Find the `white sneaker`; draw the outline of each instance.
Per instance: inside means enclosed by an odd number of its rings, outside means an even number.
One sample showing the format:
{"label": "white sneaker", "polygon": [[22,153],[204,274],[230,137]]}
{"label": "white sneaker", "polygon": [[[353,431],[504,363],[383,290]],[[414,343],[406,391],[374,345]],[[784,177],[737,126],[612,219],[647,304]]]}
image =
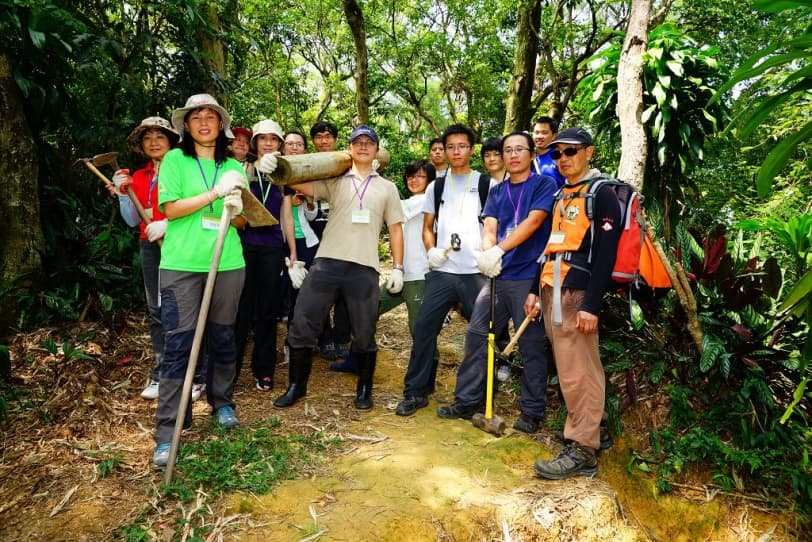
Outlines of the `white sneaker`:
{"label": "white sneaker", "polygon": [[198,400],[206,388],[206,384],[193,384],[191,394],[191,398],[193,402]]}
{"label": "white sneaker", "polygon": [[159,398],[159,381],[151,379],[149,383],[140,394],[142,398],[149,400],[153,400]]}
{"label": "white sneaker", "polygon": [[511,371],[509,365],[500,365],[497,372],[497,377],[498,381],[503,382],[507,381],[509,379]]}

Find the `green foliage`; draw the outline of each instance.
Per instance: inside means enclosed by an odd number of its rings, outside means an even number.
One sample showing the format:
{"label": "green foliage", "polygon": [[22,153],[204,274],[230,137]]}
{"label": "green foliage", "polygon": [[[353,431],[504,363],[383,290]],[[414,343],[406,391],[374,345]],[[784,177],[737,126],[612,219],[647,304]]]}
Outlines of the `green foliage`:
{"label": "green foliage", "polygon": [[809,24],[810,18],[810,3],[804,0],[777,2],[759,0],[754,4],[757,9],[773,12],[793,10],[797,21],[805,21],[805,27],[794,36],[779,40],[754,54],[741,65],[727,82],[718,89],[713,99],[718,102],[723,94],[743,82],[755,78],[759,78],[748,90],[747,96],[756,95],[755,103],[733,121],[741,122],[740,137],[747,137],[775,113],[791,103],[805,111],[803,125],[796,124],[782,136],[763,163],[758,173],[757,184],[759,195],[763,197],[769,194],[773,180],[785,167],[801,144],[812,137],[812,121],[809,114],[809,92],[812,87],[812,28]]}
{"label": "green foliage", "polygon": [[173,484],[166,488],[167,492],[182,500],[187,500],[199,485],[207,488],[207,494],[218,494],[226,492],[245,491],[261,494],[266,493],[282,481],[291,478],[312,462],[331,445],[335,445],[336,441],[319,434],[307,437],[296,435],[282,435],[278,433],[279,420],[273,417],[266,425],[255,428],[240,428],[226,432],[221,428],[213,426],[211,435],[205,441],[188,444],[181,449],[177,476]]}
{"label": "green foliage", "polygon": [[[672,23],[665,23],[653,29],[650,34],[647,51],[643,56],[643,109],[641,120],[645,127],[648,138],[648,151],[644,193],[653,208],[659,207],[666,213],[666,234],[670,235],[670,222],[679,217],[674,204],[685,200],[684,187],[696,188],[688,174],[704,157],[704,148],[711,137],[719,131],[728,111],[719,103],[705,106],[724,73],[714,55],[719,51],[715,47],[703,46]],[[592,58],[593,71],[581,81],[578,88],[580,92],[579,108],[587,112],[589,121],[601,132],[613,134],[612,139],[619,135],[619,122],[616,112],[618,87],[616,81],[622,45],[622,34],[618,33],[616,39]]]}

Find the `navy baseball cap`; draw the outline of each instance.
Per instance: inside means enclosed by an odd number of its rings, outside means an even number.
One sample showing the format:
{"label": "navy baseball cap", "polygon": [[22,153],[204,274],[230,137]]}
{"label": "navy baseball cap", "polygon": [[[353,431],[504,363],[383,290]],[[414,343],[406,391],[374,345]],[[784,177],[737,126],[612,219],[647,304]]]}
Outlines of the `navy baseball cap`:
{"label": "navy baseball cap", "polygon": [[549,148],[559,143],[592,146],[593,142],[591,135],[585,130],[579,127],[571,127],[573,128],[568,128],[559,132],[556,136],[547,146]]}
{"label": "navy baseball cap", "polygon": [[376,133],[373,129],[366,125],[362,124],[354,128],[351,133],[350,138],[350,144],[356,139],[361,136],[367,136],[372,139],[377,145],[379,141]]}

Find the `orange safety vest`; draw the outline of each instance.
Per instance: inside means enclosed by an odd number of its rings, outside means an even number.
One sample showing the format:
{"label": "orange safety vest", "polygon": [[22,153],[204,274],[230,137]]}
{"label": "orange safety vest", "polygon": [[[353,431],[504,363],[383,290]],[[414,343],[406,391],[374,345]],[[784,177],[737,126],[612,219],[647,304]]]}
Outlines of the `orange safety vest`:
{"label": "orange safety vest", "polygon": [[586,198],[581,197],[583,192],[589,189],[590,179],[573,186],[565,184],[561,189],[562,193],[553,210],[551,218],[552,224],[550,237],[544,251],[546,261],[543,266],[541,280],[544,285],[554,286],[554,266],[557,254],[561,253],[560,270],[560,278],[561,284],[571,266],[567,261],[567,253],[572,254],[577,253],[580,249],[585,236],[590,229],[591,223],[586,210]]}

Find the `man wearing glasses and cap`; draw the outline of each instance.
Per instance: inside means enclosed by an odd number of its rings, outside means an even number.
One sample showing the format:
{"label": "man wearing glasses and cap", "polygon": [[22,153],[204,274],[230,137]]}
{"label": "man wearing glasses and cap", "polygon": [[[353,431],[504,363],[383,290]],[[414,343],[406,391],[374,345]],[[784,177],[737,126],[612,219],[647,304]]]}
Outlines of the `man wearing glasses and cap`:
{"label": "man wearing glasses and cap", "polygon": [[[289,407],[306,394],[312,362],[313,349],[317,344],[327,313],[340,294],[346,299],[353,338],[352,348],[359,370],[355,407],[361,411],[373,408],[371,393],[377,353],[375,341],[379,296],[379,269],[378,238],[383,222],[387,224],[393,261],[393,270],[386,286],[390,293],[399,293],[403,287],[403,215],[398,191],[395,184],[379,175],[372,166],[378,150],[378,136],[369,126],[359,125],[351,132],[349,150],[352,161],[351,169],[340,179],[295,184],[294,189],[310,198],[328,201],[332,212],[314,261],[301,286],[287,338],[290,355],[288,389],[273,404],[279,408]],[[272,173],[277,167],[276,155],[268,154],[259,161],[258,169],[264,173]]]}
{"label": "man wearing glasses and cap", "polygon": [[[600,426],[604,411],[605,393],[605,376],[598,349],[598,322],[602,299],[609,286],[621,229],[619,204],[613,190],[606,185],[595,193],[592,221],[587,217],[586,202],[590,184],[602,175],[601,171],[588,167],[595,149],[590,134],[582,128],[569,128],[562,131],[551,141],[548,154],[555,160],[566,182],[551,214],[552,222],[541,274],[542,311],[546,333],[552,344],[562,394],[567,406],[567,417],[564,429],[565,448],[551,461],[536,460],[535,471],[539,477],[547,479],[564,479],[578,474],[591,477],[597,473],[596,451],[601,447]],[[527,314],[539,298],[532,292],[524,305]]]}

